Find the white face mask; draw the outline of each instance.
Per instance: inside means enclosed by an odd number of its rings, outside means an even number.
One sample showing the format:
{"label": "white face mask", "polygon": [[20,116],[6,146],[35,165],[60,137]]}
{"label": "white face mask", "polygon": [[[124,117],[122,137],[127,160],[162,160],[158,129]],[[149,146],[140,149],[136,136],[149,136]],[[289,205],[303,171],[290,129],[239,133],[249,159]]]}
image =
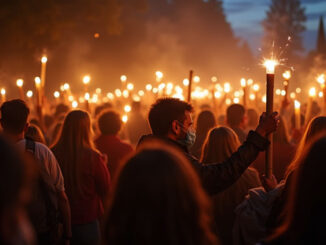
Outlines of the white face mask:
{"label": "white face mask", "polygon": [[[192,146],[195,142],[196,138],[196,133],[194,129],[190,128],[186,131],[185,130],[186,135],[184,139],[179,140],[179,142],[183,145],[187,146],[188,147]],[[184,129],[184,126],[179,122],[178,122],[180,126]]]}

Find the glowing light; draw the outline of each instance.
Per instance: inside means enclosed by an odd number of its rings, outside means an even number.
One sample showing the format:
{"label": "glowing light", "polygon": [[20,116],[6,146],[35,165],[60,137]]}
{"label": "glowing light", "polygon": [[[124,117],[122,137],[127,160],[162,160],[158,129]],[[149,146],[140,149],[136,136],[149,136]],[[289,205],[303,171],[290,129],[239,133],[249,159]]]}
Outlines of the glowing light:
{"label": "glowing light", "polygon": [[101,94],[102,92],[101,88],[98,88],[95,90],[96,94]]}
{"label": "glowing light", "polygon": [[138,95],[142,97],[143,95],[144,97],[145,93],[143,90],[139,90],[141,91],[138,91]]}
{"label": "glowing light", "polygon": [[281,93],[282,96],[285,96],[286,95],[286,91],[284,90],[282,90]]}
{"label": "glowing light", "polygon": [[126,75],[122,75],[120,78],[121,82],[124,83],[127,81],[127,76]]}
{"label": "glowing light", "polygon": [[240,97],[240,92],[239,91],[235,91],[234,94],[235,97]]}
{"label": "glowing light", "polygon": [[77,101],[73,101],[72,104],[72,105],[73,108],[77,108],[78,106],[78,102]]}
{"label": "glowing light", "polygon": [[107,98],[111,100],[115,99],[114,98],[114,97],[113,93],[109,92],[108,94],[107,92]]}
{"label": "glowing light", "polygon": [[316,89],[317,88],[314,87],[310,88],[309,92],[309,96],[312,97],[316,97]]}
{"label": "glowing light", "polygon": [[59,98],[60,96],[60,92],[56,91],[55,90],[54,94],[53,94],[55,98]]}
{"label": "glowing light", "polygon": [[225,99],[227,100],[225,101],[227,105],[230,105],[232,101],[230,100],[232,99],[227,98],[229,99]]}
{"label": "glowing light", "polygon": [[243,77],[240,81],[241,87],[246,87],[247,85],[245,77],[244,79]]}
{"label": "glowing light", "polygon": [[275,72],[275,67],[280,63],[276,60],[270,59],[271,60],[267,59],[263,62],[265,63],[263,64],[266,68],[266,73],[269,74],[274,74]]}
{"label": "glowing light", "polygon": [[35,79],[34,80],[36,85],[39,86],[41,84],[41,80],[40,77],[35,77]]}
{"label": "glowing light", "polygon": [[88,75],[85,75],[83,78],[83,83],[86,85],[90,83],[91,79],[92,78]]}
{"label": "glowing light", "polygon": [[33,91],[29,90],[28,90],[26,94],[27,97],[30,98],[33,96]]}
{"label": "glowing light", "polygon": [[323,92],[320,91],[318,94],[318,95],[321,99],[323,96]]}
{"label": "glowing light", "polygon": [[147,91],[151,91],[152,89],[152,85],[151,84],[147,84],[145,88],[146,88]]}
{"label": "glowing light", "polygon": [[212,82],[215,83],[219,80],[218,79],[216,76],[213,76],[211,79]]}
{"label": "glowing light", "polygon": [[128,83],[127,85],[127,89],[131,91],[132,90],[134,89],[134,85],[132,83]]}
{"label": "glowing light", "polygon": [[122,93],[122,94],[124,98],[128,98],[129,96],[129,91],[128,90],[124,90]]}
{"label": "glowing light", "polygon": [[296,93],[299,93],[297,94],[301,93],[302,89],[301,91],[301,88],[296,88]]}
{"label": "glowing light", "polygon": [[281,95],[281,90],[280,89],[276,89],[275,93],[277,94],[275,95]]}
{"label": "glowing light", "polygon": [[189,86],[189,79],[184,79],[183,82],[184,87],[185,86]]}
{"label": "glowing light", "polygon": [[125,124],[128,120],[128,116],[127,115],[124,115],[122,116],[122,120]]}
{"label": "glowing light", "polygon": [[233,101],[233,103],[238,104],[240,102],[239,98],[234,98]]}
{"label": "glowing light", "polygon": [[6,95],[6,91],[3,87],[1,90],[1,95]]}
{"label": "glowing light", "polygon": [[220,91],[216,91],[214,94],[215,98],[221,98],[221,92]]}
{"label": "glowing light", "polygon": [[41,63],[44,63],[42,64],[47,63],[47,59],[48,60],[46,56],[43,56],[41,59]]}
{"label": "glowing light", "polygon": [[294,103],[295,108],[298,109],[300,108],[301,104],[298,100],[295,100]]}
{"label": "glowing light", "polygon": [[67,83],[66,82],[63,86],[64,91],[65,90],[69,90],[70,89],[70,85]]}
{"label": "glowing light", "polygon": [[158,88],[160,91],[164,89],[166,87],[165,83],[160,83],[162,84],[159,84]]}
{"label": "glowing light", "polygon": [[173,84],[171,82],[167,84],[167,88],[168,90],[172,90],[173,88]]}
{"label": "glowing light", "polygon": [[290,94],[290,98],[293,99],[297,98],[296,97],[296,93],[292,92]]}
{"label": "glowing light", "polygon": [[291,72],[288,70],[283,73],[283,77],[285,80],[289,80],[291,77]]}
{"label": "glowing light", "polygon": [[161,81],[163,77],[163,73],[160,71],[156,71],[155,73],[156,77],[156,81],[159,82]]}
{"label": "glowing light", "polygon": [[122,93],[120,89],[116,89],[115,92],[115,94],[117,97],[121,97],[122,95]]}
{"label": "glowing light", "polygon": [[94,38],[97,39],[101,36],[100,35],[99,33],[94,33]]}
{"label": "glowing light", "polygon": [[250,86],[253,84],[253,79],[248,79],[247,81],[247,85]]}
{"label": "glowing light", "polygon": [[256,97],[255,94],[250,94],[249,97],[249,99],[253,101],[253,99],[254,101]]}
{"label": "glowing light", "polygon": [[258,92],[260,88],[259,84],[254,84],[253,86],[253,90],[256,92]]}
{"label": "glowing light", "polygon": [[200,77],[199,76],[195,76],[193,79],[195,83],[199,83],[200,81]]}
{"label": "glowing light", "polygon": [[125,105],[124,110],[126,113],[130,112],[131,110],[131,106],[129,105]]}
{"label": "glowing light", "polygon": [[321,84],[325,84],[325,75],[323,74],[319,75],[317,78],[317,82]]}
{"label": "glowing light", "polygon": [[132,98],[133,100],[134,101],[139,102],[140,101],[140,97],[138,95],[134,94]]}
{"label": "glowing light", "polygon": [[230,83],[225,83],[224,86],[224,91],[225,93],[229,93],[231,91],[231,87]]}
{"label": "glowing light", "polygon": [[87,100],[87,102],[90,98],[90,94],[89,93],[85,93],[85,97],[84,95],[85,100]]}
{"label": "glowing light", "polygon": [[267,99],[266,100],[266,95],[263,95],[262,100],[263,103],[266,103]]}
{"label": "glowing light", "polygon": [[152,90],[154,94],[158,93],[158,88],[153,88],[153,90]]}
{"label": "glowing light", "polygon": [[68,98],[68,99],[71,103],[74,99],[74,98],[71,94]]}
{"label": "glowing light", "polygon": [[23,85],[23,80],[22,79],[18,79],[16,82],[16,84],[18,87],[22,87]]}

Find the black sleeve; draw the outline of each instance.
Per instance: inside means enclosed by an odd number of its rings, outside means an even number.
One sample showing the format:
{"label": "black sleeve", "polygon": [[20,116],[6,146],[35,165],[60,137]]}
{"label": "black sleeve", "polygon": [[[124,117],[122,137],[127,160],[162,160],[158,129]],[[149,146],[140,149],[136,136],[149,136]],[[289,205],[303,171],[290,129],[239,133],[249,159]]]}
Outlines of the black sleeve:
{"label": "black sleeve", "polygon": [[231,157],[222,163],[218,163],[214,164],[206,165],[201,164],[197,159],[191,158],[190,159],[195,168],[199,173],[204,187],[209,194],[215,194],[220,192],[226,189],[233,184],[256,158],[260,151],[265,151],[269,144],[269,141],[254,131],[250,131],[246,140],[239,148],[238,151],[232,154]]}

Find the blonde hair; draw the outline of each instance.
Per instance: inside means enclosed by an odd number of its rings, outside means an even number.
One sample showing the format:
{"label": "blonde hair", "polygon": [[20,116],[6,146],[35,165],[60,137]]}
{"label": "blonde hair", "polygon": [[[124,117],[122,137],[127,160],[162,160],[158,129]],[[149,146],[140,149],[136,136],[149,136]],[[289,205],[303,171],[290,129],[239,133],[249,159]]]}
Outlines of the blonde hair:
{"label": "blonde hair", "polygon": [[241,145],[237,135],[231,128],[222,126],[210,130],[207,136],[203,147],[201,161],[204,164],[209,164],[219,162],[223,162],[233,154],[239,147]]}
{"label": "blonde hair", "polygon": [[326,117],[320,116],[322,117],[316,117],[314,118],[309,122],[307,127],[301,139],[296,151],[296,154],[293,161],[292,162],[288,167],[285,175],[286,177],[299,166],[301,157],[306,147],[317,137],[322,134],[326,133]]}
{"label": "blonde hair", "polygon": [[65,118],[58,138],[52,149],[58,161],[62,171],[65,181],[67,193],[73,196],[77,194],[83,195],[83,191],[81,187],[81,179],[82,171],[80,166],[86,150],[92,151],[97,151],[93,145],[92,136],[91,120],[88,112],[80,110],[75,110],[68,113]]}

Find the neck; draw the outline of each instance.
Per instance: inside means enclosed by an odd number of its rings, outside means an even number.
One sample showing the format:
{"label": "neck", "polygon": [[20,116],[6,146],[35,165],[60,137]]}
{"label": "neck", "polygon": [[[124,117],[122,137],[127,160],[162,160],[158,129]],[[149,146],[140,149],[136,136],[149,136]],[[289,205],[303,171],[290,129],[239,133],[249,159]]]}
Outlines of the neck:
{"label": "neck", "polygon": [[16,143],[21,140],[24,139],[24,132],[18,134],[14,134],[9,132],[3,131],[3,134],[5,137],[6,138],[11,141],[11,142]]}

